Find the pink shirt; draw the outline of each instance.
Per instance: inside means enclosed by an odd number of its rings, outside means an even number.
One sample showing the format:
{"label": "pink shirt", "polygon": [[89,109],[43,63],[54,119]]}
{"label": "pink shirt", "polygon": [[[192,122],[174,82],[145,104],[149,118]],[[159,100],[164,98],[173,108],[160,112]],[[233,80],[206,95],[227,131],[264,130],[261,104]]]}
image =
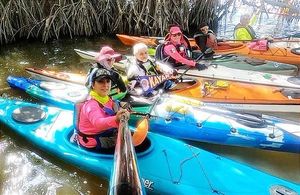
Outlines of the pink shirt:
{"label": "pink shirt", "polygon": [[[116,121],[116,116],[111,116],[107,115],[96,100],[92,99],[91,99],[87,101],[86,101],[82,107],[81,110],[80,115],[79,126],[80,132],[81,132],[88,135],[92,135],[101,133],[111,128],[118,128],[118,124],[119,125]],[[88,148],[92,148],[96,146],[96,140],[93,138],[87,137],[88,141],[87,143],[84,142],[82,137],[78,135],[78,139],[81,145],[82,145]],[[104,106],[112,109],[113,105],[113,101],[110,99]]]}
{"label": "pink shirt", "polygon": [[169,56],[178,62],[183,64],[186,65],[191,66],[195,66],[196,62],[192,60],[189,60],[181,56],[176,49],[176,47],[172,44],[167,44],[164,48],[164,52]]}

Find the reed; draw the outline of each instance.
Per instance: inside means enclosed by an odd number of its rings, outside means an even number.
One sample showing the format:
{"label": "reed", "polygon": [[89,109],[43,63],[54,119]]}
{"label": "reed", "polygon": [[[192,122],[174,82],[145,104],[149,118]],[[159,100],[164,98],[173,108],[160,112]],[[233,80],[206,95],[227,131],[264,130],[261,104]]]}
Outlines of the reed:
{"label": "reed", "polygon": [[13,42],[19,39],[38,39],[46,42],[52,39],[57,39],[63,36],[71,37],[76,36],[89,36],[98,35],[103,33],[107,34],[124,33],[138,35],[165,36],[170,24],[179,24],[185,32],[190,33],[195,32],[200,23],[207,22],[214,28],[218,20],[224,15],[224,11],[231,5],[234,0],[228,0],[220,6],[219,0],[145,0],[71,0],[2,0],[0,3],[0,45]]}

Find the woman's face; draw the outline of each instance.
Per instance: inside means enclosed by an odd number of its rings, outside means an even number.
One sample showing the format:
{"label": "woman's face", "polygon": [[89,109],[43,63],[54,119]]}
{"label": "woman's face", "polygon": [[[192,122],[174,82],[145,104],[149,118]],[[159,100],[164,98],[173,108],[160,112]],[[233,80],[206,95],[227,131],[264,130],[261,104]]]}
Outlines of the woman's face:
{"label": "woman's face", "polygon": [[203,26],[205,27],[200,28],[200,30],[203,34],[207,35],[205,34],[208,34],[209,27],[207,26]]}
{"label": "woman's face", "polygon": [[115,59],[113,58],[110,58],[106,59],[107,63],[110,67],[112,67],[115,61]]}
{"label": "woman's face", "polygon": [[138,52],[138,53],[135,54],[136,59],[142,62],[146,62],[148,59],[148,52],[146,48],[142,48],[144,49],[140,49]]}
{"label": "woman's face", "polygon": [[177,34],[173,34],[169,35],[172,37],[170,39],[172,40],[170,41],[176,44],[180,44],[182,33],[175,33]]}
{"label": "woman's face", "polygon": [[93,84],[93,89],[97,92],[99,96],[103,97],[108,95],[110,93],[111,87],[111,80],[107,78],[104,78],[98,81],[95,81]]}

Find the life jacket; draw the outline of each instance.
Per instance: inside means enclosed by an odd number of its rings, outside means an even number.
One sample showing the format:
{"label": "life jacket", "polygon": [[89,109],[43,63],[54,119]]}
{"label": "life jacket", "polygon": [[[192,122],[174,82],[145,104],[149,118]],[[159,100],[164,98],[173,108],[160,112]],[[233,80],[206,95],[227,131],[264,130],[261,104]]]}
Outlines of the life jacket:
{"label": "life jacket", "polygon": [[[164,47],[167,45],[173,44],[170,41],[170,34],[167,34],[165,38],[165,42],[157,46],[155,55],[155,59],[161,61],[166,62],[174,66],[174,67],[179,66],[183,65],[174,59],[167,55],[164,51]],[[187,37],[184,34],[182,37],[181,44],[176,46],[175,47],[177,51],[182,57],[186,58],[190,58],[192,57],[191,52],[191,47]]]}
{"label": "life jacket", "polygon": [[247,31],[251,37],[252,39],[256,39],[256,34],[254,30],[250,25],[244,26],[239,23],[239,24],[235,26],[234,31],[234,35],[232,35],[236,38],[234,39],[237,39],[237,37],[235,37],[235,34],[236,30],[243,28],[247,30]]}
{"label": "life jacket", "polygon": [[[117,129],[118,128],[110,128],[101,133],[97,134],[86,134],[80,131],[79,129],[80,115],[82,108],[84,104],[87,100],[84,100],[86,101],[76,103],[75,105],[73,121],[75,126],[75,133],[78,137],[78,135],[82,137],[84,142],[87,143],[88,141],[87,137],[88,138],[93,138],[95,139],[97,144],[95,149],[98,151],[101,149],[101,138],[106,137],[108,137],[113,138]],[[120,104],[117,100],[113,100],[113,109],[108,108],[104,106],[100,103],[98,103],[100,107],[107,115],[112,116],[116,115],[116,113],[118,110],[120,106]],[[78,140],[77,139],[77,143],[80,144]]]}
{"label": "life jacket", "polygon": [[194,38],[198,47],[200,48],[202,52],[206,51],[209,47],[213,49],[218,49],[216,48],[217,46],[217,42],[215,41],[211,41],[211,39],[209,39],[208,35],[211,34],[215,36],[215,34],[212,30],[208,30],[208,33],[210,34],[205,34],[201,32],[197,34],[194,35]]}

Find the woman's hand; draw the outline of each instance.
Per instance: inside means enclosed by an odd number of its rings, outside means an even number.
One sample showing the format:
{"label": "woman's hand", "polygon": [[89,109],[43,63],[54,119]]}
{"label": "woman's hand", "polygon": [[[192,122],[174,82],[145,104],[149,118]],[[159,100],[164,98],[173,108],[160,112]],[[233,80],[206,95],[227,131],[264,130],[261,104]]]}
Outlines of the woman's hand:
{"label": "woman's hand", "polygon": [[121,108],[116,114],[116,118],[117,122],[119,122],[123,116],[124,116],[126,120],[128,120],[130,116],[130,112],[129,114],[128,110],[124,109]]}

